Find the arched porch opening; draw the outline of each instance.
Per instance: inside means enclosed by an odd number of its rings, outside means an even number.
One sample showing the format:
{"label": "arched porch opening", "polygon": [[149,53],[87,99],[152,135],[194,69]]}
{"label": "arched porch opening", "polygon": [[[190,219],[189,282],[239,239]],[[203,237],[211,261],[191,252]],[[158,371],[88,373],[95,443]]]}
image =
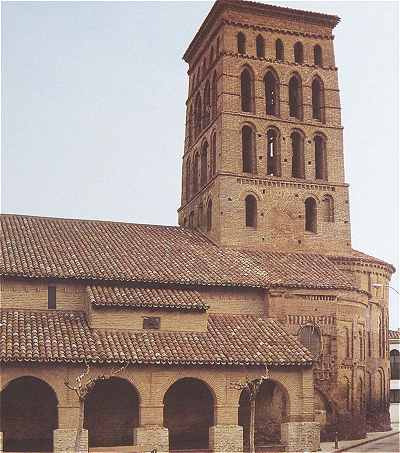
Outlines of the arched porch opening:
{"label": "arched porch opening", "polygon": [[3,433],[3,451],[24,452],[46,452],[53,450],[53,430],[57,429],[58,425],[58,404],[57,397],[53,389],[45,382],[37,378],[28,376],[24,376],[13,380],[7,385],[1,393],[1,424],[0,429]]}
{"label": "arched porch opening", "polygon": [[[267,380],[262,383],[256,399],[255,408],[255,447],[259,448],[270,445],[276,445],[281,443],[281,424],[286,420],[288,411],[289,399],[288,394],[281,384],[272,380]],[[250,409],[250,403],[247,390],[245,388],[241,393],[239,401],[239,408],[238,413],[239,425],[243,427],[243,451],[249,451]]]}
{"label": "arched porch opening", "polygon": [[134,442],[134,428],[139,425],[139,397],[136,389],[130,382],[121,378],[113,377],[104,381],[97,382],[85,401],[84,422],[84,428],[88,430],[88,435],[89,447],[131,446]]}
{"label": "arched porch opening", "polygon": [[314,395],[314,409],[315,413],[316,421],[320,423],[320,431],[321,441],[334,441],[335,432],[337,429],[337,413],[335,408],[332,402],[319,390],[315,388]]}
{"label": "arched porch opening", "polygon": [[183,378],[174,383],[168,390],[164,397],[164,425],[169,431],[169,447],[170,451],[181,450],[208,450],[209,446],[209,428],[214,425],[214,398],[212,393],[208,386],[203,381],[193,378]]}

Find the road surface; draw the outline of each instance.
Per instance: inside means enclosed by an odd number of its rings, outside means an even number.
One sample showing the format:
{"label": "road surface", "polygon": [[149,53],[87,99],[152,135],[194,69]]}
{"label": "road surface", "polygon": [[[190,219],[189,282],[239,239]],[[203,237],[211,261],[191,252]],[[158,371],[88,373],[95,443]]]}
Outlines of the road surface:
{"label": "road surface", "polygon": [[398,433],[392,436],[381,439],[353,448],[349,448],[346,452],[352,453],[353,452],[362,452],[391,453],[400,453],[400,434]]}

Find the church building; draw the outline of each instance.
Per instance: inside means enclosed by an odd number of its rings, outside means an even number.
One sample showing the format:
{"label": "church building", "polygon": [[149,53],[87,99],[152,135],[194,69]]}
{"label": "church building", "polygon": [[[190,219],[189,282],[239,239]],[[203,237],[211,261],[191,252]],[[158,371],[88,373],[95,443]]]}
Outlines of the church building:
{"label": "church building", "polygon": [[182,192],[177,227],[5,214],[1,216],[1,301],[0,322],[1,404],[0,451],[66,451],[74,447],[79,415],[79,399],[66,385],[86,369],[92,377],[120,371],[110,378],[96,383],[84,402],[84,428],[80,450],[117,452],[130,445],[134,451],[180,451],[241,452],[249,449],[250,400],[242,384],[265,375],[255,402],[255,446],[276,451],[318,451],[320,440],[332,440],[337,430],[341,439],[363,438],[367,431],[390,430],[389,402],[390,370],[388,343],[388,286],[394,266],[352,248],[348,185],[345,179],[339,84],[333,44],[333,30],[340,20],[335,16],[239,0],[217,0],[184,53],[189,79],[182,173]]}

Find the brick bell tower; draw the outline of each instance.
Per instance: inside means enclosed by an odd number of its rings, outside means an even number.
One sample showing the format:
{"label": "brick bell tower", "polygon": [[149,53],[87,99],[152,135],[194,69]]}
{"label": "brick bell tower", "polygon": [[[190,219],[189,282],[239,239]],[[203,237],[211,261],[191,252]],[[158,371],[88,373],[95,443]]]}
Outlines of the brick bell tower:
{"label": "brick bell tower", "polygon": [[339,17],[244,1],[218,0],[213,7],[193,39],[183,57],[189,66],[189,91],[187,100],[186,129],[182,173],[182,191],[179,224],[203,231],[212,240],[221,246],[262,247],[285,251],[304,251],[345,255],[351,251],[351,241],[348,186],[344,175],[343,138],[337,71],[335,64],[332,31],[339,21]]}

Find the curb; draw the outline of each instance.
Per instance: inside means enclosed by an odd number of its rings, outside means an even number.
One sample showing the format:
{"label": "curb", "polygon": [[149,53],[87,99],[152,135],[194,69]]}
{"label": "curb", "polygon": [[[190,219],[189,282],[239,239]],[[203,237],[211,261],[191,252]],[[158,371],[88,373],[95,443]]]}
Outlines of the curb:
{"label": "curb", "polygon": [[400,433],[400,430],[396,430],[382,436],[371,439],[366,439],[355,444],[347,446],[347,447],[337,449],[330,452],[328,453],[336,453],[345,452],[352,449],[372,442],[390,437]]}

